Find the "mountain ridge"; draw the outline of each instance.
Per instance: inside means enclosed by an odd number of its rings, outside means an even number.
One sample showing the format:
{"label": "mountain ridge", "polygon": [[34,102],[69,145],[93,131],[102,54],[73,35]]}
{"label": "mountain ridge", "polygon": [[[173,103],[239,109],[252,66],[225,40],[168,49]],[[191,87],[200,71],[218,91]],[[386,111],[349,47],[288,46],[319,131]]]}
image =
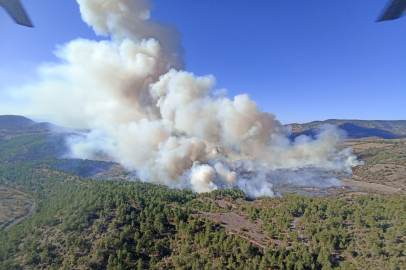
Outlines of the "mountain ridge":
{"label": "mountain ridge", "polygon": [[[406,138],[406,120],[369,120],[347,119],[328,119],[323,121],[314,121],[300,124],[298,123],[293,123],[289,124],[292,128],[292,133],[291,137],[296,137],[303,134],[313,136],[318,133],[318,131],[323,124],[330,124],[336,126],[347,132],[348,138],[358,138],[375,136],[387,139]],[[28,130],[33,133],[44,132],[48,132],[52,130],[64,129],[51,123],[43,122],[40,123],[23,116],[15,115],[0,115],[0,130],[13,130],[24,129],[26,133]]]}
{"label": "mountain ridge", "polygon": [[358,120],[336,119],[330,119],[322,121],[314,121],[306,123],[301,124],[295,123],[289,124],[292,128],[292,136],[294,137],[298,136],[302,134],[309,135],[315,135],[322,125],[326,124],[330,124],[338,127],[342,129],[347,132],[349,138],[358,138],[375,136],[387,139],[403,138],[406,137],[406,120]]}
{"label": "mountain ridge", "polygon": [[15,115],[0,115],[0,128],[6,128],[22,126],[27,126],[37,124],[37,122],[23,116]]}

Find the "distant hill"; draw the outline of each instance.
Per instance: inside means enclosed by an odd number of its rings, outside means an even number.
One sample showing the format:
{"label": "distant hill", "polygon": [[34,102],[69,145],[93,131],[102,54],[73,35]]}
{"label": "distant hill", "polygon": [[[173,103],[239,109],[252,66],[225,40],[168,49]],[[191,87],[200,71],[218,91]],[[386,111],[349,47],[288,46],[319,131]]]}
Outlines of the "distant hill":
{"label": "distant hill", "polygon": [[51,123],[44,122],[40,123],[34,121],[28,118],[22,116],[12,115],[0,115],[0,138],[6,136],[11,136],[31,134],[45,133],[49,133],[52,131],[64,131],[64,129]]}
{"label": "distant hill", "polygon": [[347,132],[349,138],[357,138],[375,136],[387,139],[402,138],[406,137],[406,120],[396,120],[392,121],[386,120],[344,120],[331,119],[323,121],[314,121],[309,123],[299,124],[291,124],[292,128],[292,138],[301,135],[301,134],[312,135],[316,134],[319,127],[324,124],[329,124],[334,125],[339,127]]}
{"label": "distant hill", "polygon": [[22,116],[12,115],[1,115],[0,118],[0,129],[5,128],[12,128],[19,127],[28,126],[36,124],[36,122],[31,120],[27,118]]}
{"label": "distant hill", "polygon": [[0,120],[0,163],[18,162],[22,162],[43,159],[50,159],[58,157],[67,151],[64,141],[65,134],[61,128],[50,123],[38,123],[26,117],[13,115],[1,115]]}
{"label": "distant hill", "polygon": [[[304,134],[312,136],[316,134],[320,126],[324,124],[331,124],[339,127],[347,132],[349,138],[358,138],[374,136],[380,137],[385,139],[406,138],[406,120],[396,120],[392,121],[386,120],[352,120],[331,119],[323,121],[316,121],[300,124],[295,123],[291,124],[292,128],[292,139],[302,134]],[[38,123],[26,117],[14,115],[0,115],[0,137],[10,135],[18,135],[38,133],[48,133],[52,131],[58,131],[64,132],[64,128],[48,123]]]}

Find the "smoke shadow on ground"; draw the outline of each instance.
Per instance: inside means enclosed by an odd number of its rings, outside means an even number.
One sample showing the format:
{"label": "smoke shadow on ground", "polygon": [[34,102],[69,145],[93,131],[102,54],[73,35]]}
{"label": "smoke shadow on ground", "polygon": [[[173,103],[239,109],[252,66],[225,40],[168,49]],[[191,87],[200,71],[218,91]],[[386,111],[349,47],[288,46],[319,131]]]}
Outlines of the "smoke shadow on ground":
{"label": "smoke shadow on ground", "polygon": [[71,173],[82,176],[83,177],[92,177],[92,176],[109,169],[114,165],[117,163],[110,162],[90,160],[76,159],[63,159],[57,164],[57,168],[62,171]]}

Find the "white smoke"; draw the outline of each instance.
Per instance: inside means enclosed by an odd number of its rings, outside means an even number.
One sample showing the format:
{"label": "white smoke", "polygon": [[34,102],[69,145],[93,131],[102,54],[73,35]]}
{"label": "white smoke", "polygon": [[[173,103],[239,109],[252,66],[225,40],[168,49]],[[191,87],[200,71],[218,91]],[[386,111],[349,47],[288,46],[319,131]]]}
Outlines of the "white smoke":
{"label": "white smoke", "polygon": [[[70,116],[81,120],[91,131],[85,134],[72,136],[69,140],[73,156],[81,158],[95,158],[100,155],[107,156],[125,166],[128,170],[136,171],[142,181],[161,183],[176,188],[190,188],[197,192],[205,192],[220,188],[239,187],[250,196],[273,196],[272,186],[264,172],[280,169],[308,167],[324,168],[324,170],[341,171],[358,164],[350,148],[340,151],[336,148],[345,136],[333,126],[325,127],[315,140],[302,135],[292,142],[286,137],[290,135],[289,128],[282,126],[272,113],[261,112],[248,95],[238,95],[231,100],[225,97],[224,90],[214,91],[216,80],[212,75],[200,77],[183,70],[182,49],[179,31],[172,25],[164,25],[149,19],[153,4],[148,0],[78,0],[83,20],[100,35],[110,35],[113,39],[99,42],[81,39],[72,41],[58,48],[56,55],[61,59],[60,63],[43,65],[39,70],[40,79],[37,84],[25,87],[23,91],[33,97],[34,108],[42,112]],[[249,170],[258,174],[249,178],[241,177],[235,170]]]}
{"label": "white smoke", "polygon": [[273,185],[268,181],[267,176],[264,172],[260,172],[255,176],[247,179],[245,178],[240,178],[238,185],[238,188],[244,190],[245,194],[249,197],[254,198],[264,196],[269,197],[273,197],[275,194],[272,189]]}

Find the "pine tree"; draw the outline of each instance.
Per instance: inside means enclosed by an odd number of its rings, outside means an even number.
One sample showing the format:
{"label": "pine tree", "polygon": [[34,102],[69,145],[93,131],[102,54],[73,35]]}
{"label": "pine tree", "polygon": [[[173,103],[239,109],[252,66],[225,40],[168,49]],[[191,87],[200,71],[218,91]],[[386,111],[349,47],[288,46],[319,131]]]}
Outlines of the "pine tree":
{"label": "pine tree", "polygon": [[143,263],[141,259],[139,259],[137,265],[137,270],[144,270]]}

